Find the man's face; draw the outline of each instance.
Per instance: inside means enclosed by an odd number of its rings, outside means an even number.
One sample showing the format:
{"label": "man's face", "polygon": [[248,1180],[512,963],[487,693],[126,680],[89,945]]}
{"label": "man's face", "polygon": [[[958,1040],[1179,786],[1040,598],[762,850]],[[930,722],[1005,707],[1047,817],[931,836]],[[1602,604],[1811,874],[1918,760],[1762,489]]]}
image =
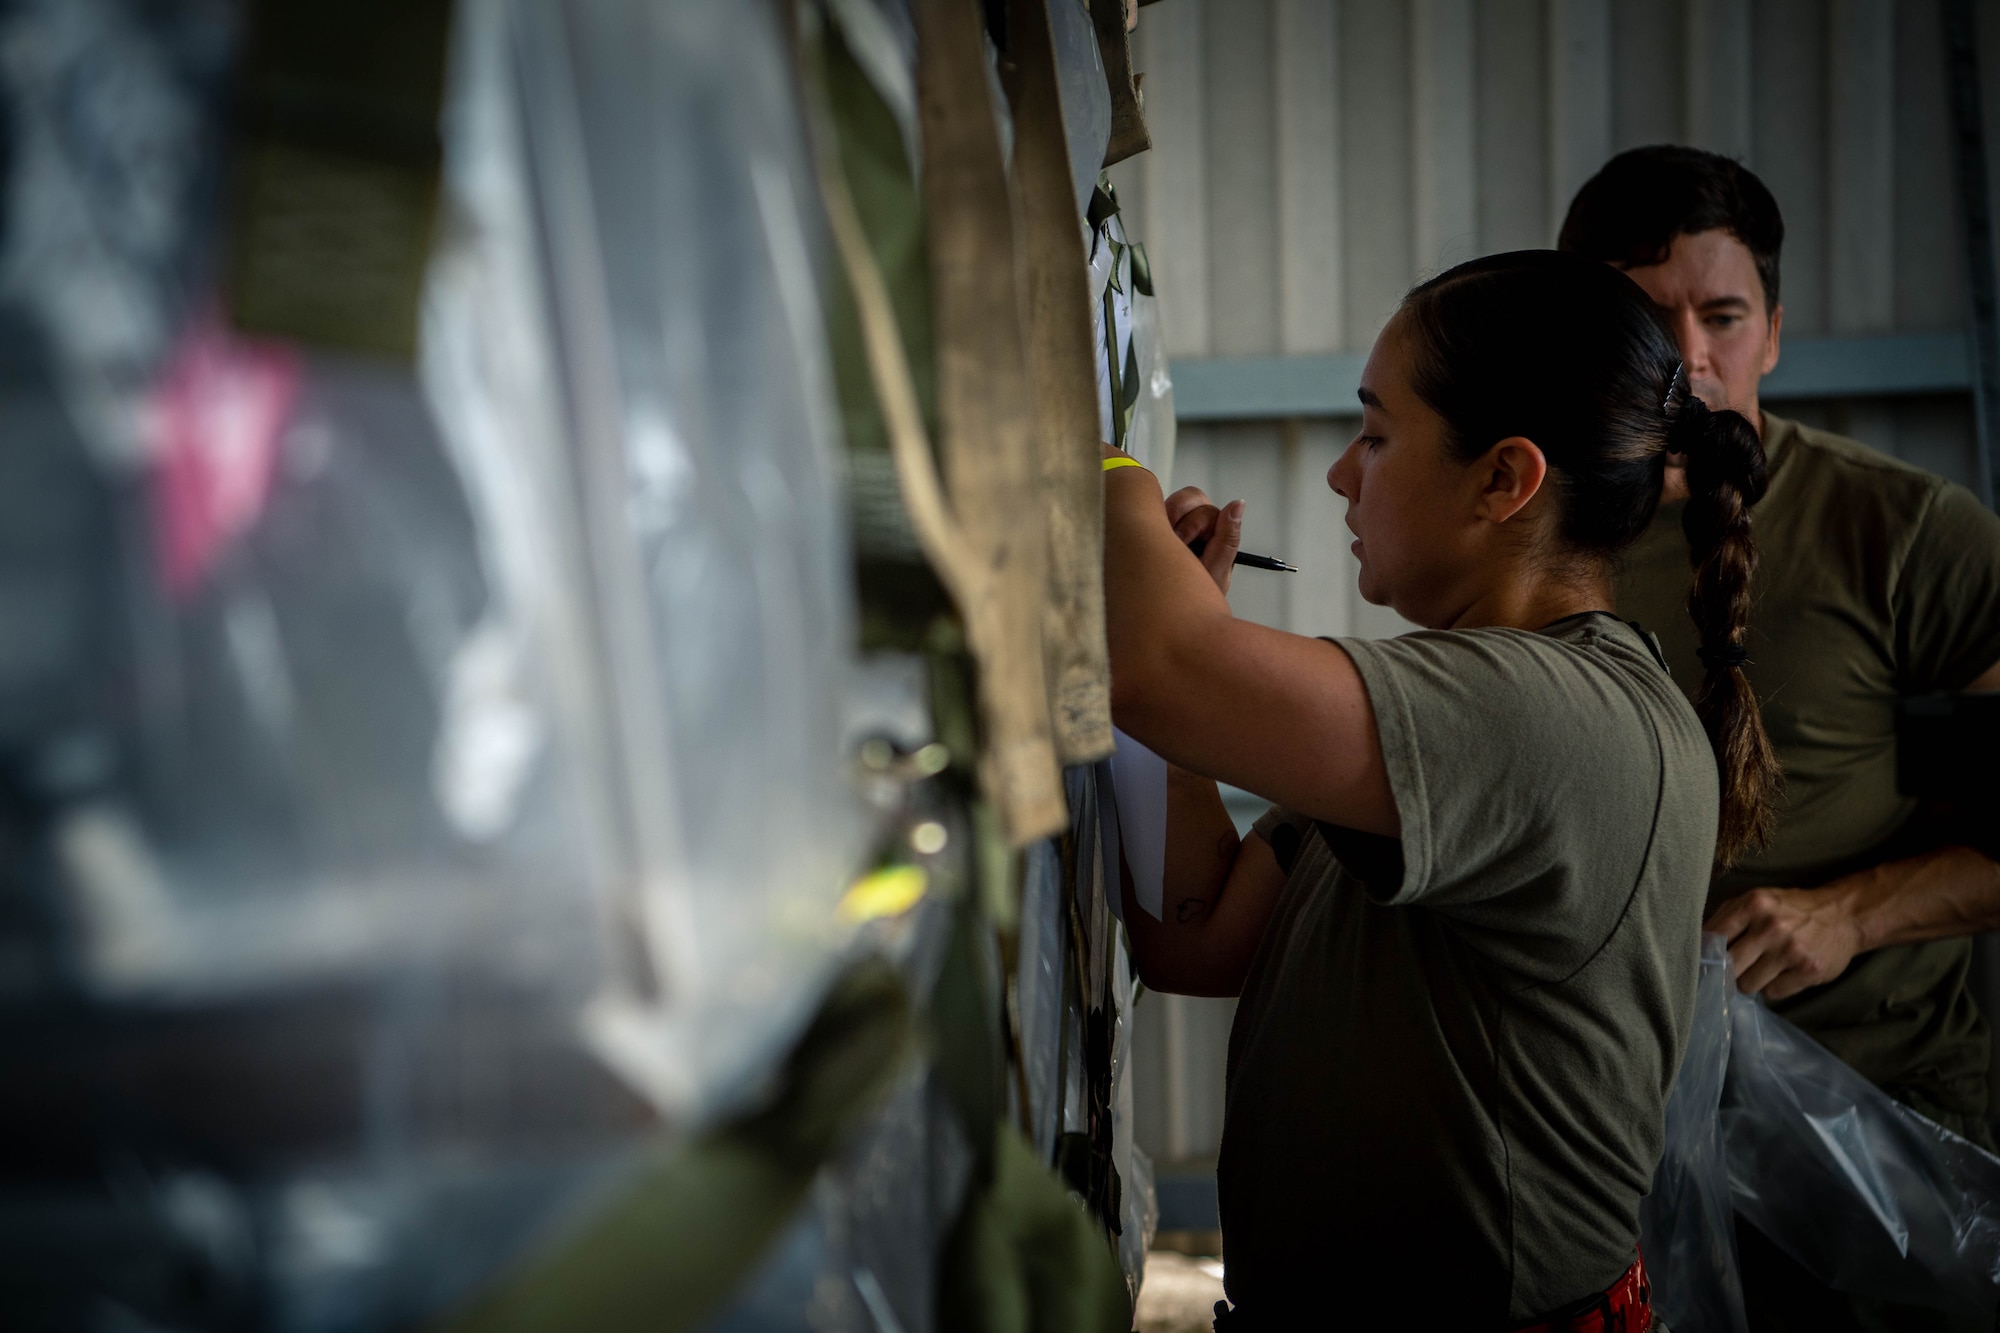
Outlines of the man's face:
{"label": "man's face", "polygon": [[1693,390],[1713,409],[1731,408],[1743,414],[1760,430],[1758,383],[1777,364],[1783,308],[1767,312],[1764,292],[1750,250],[1726,230],[1715,229],[1675,237],[1664,262],[1625,269],[1657,304],[1673,329]]}

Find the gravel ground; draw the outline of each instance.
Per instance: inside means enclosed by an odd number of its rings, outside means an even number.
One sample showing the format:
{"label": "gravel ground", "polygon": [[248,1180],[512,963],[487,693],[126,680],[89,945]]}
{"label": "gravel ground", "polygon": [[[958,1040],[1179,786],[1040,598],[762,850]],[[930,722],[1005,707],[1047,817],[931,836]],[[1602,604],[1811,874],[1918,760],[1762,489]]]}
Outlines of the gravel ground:
{"label": "gravel ground", "polygon": [[1214,1257],[1193,1257],[1170,1251],[1154,1250],[1149,1253],[1135,1319],[1136,1333],[1211,1333],[1214,1303],[1223,1298],[1222,1262]]}

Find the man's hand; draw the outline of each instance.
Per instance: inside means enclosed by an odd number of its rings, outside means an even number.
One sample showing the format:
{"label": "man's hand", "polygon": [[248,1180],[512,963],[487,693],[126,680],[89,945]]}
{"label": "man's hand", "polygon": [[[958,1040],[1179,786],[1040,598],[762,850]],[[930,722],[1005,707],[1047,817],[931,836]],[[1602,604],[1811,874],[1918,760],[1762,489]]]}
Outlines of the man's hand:
{"label": "man's hand", "polygon": [[1704,928],[1727,936],[1740,990],[1747,995],[1761,992],[1774,1001],[1837,978],[1864,947],[1864,935],[1856,910],[1856,896],[1837,883],[1818,889],[1757,888],[1730,900],[1716,911]]}
{"label": "man's hand", "polygon": [[1857,954],[1893,946],[2000,930],[2000,865],[1969,846],[1949,846],[1913,857],[1878,864],[1813,889],[1758,888],[1728,901],[1713,914],[1705,928],[1726,935],[1741,991],[1779,1000],[1841,976]]}
{"label": "man's hand", "polygon": [[1240,500],[1223,507],[1216,506],[1198,487],[1183,487],[1166,498],[1167,516],[1177,535],[1185,544],[1206,539],[1200,558],[1205,568],[1221,590],[1228,592],[1235,556],[1241,547],[1244,505]]}

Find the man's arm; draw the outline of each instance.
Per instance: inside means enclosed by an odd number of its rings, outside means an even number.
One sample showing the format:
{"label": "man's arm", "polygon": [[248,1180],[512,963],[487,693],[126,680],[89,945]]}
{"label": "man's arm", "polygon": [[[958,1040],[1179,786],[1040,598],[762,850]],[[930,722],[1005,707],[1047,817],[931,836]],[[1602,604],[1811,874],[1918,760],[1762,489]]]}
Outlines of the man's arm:
{"label": "man's arm", "polygon": [[[1909,858],[1883,863],[1812,889],[1759,888],[1728,901],[1711,918],[1706,928],[1726,935],[1742,992],[1781,999],[1838,977],[1860,953],[1891,946],[2000,930],[2000,864],[1970,847],[1952,846]],[[1968,692],[2000,690],[2000,662],[1969,685]]]}
{"label": "man's arm", "polygon": [[1717,910],[1707,928],[1728,935],[1741,991],[1781,999],[1839,976],[1856,955],[1883,947],[2000,930],[2000,865],[1972,848],[1958,846],[1881,864],[1813,889],[1760,888],[1734,898]]}
{"label": "man's arm", "polygon": [[1171,765],[1168,783],[1168,822],[1162,919],[1155,919],[1138,905],[1129,869],[1120,867],[1124,919],[1141,980],[1155,991],[1204,996],[1238,995],[1286,878],[1267,843],[1259,837],[1239,839],[1213,781]]}

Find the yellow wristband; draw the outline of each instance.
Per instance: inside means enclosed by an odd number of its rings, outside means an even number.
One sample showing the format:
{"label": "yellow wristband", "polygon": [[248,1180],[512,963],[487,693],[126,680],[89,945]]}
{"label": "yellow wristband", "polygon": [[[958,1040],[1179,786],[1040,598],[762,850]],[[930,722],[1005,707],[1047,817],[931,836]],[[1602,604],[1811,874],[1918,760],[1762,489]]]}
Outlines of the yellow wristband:
{"label": "yellow wristband", "polygon": [[1128,467],[1144,467],[1138,460],[1128,456],[1102,459],[1102,470],[1106,472],[1119,468]]}

